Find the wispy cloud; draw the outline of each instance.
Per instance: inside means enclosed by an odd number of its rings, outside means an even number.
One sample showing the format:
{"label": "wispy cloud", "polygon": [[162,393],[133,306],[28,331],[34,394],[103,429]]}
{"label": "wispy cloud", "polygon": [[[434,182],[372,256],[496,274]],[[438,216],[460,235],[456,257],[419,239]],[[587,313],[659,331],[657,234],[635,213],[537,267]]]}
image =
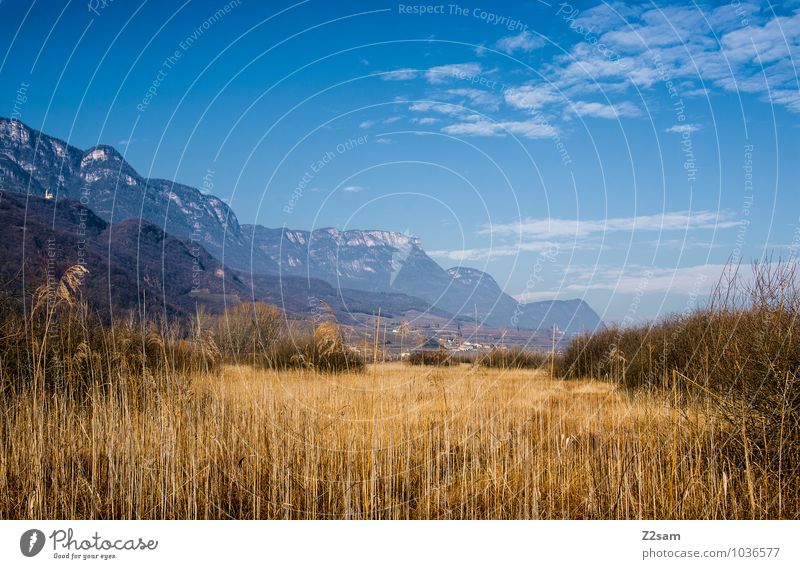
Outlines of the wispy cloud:
{"label": "wispy cloud", "polygon": [[571,104],[571,110],[579,116],[583,116],[608,119],[617,119],[625,117],[634,117],[640,114],[639,109],[633,104],[626,102],[622,102],[614,104],[608,104],[596,102],[592,102],[576,101]]}
{"label": "wispy cloud", "polygon": [[469,111],[462,106],[444,102],[422,101],[413,103],[409,106],[409,110],[416,112],[432,112],[452,116],[465,114]]}
{"label": "wispy cloud", "polygon": [[735,227],[740,225],[731,212],[698,211],[694,212],[680,211],[658,214],[590,220],[551,218],[528,218],[519,222],[486,226],[480,230],[478,234],[506,235],[542,238],[565,237],[583,237],[593,234],[627,231],[677,231],[693,229],[721,229]]}
{"label": "wispy cloud", "polygon": [[[415,104],[411,110],[444,115],[443,131],[452,135],[496,137],[512,134],[532,139],[545,138],[561,131],[560,126],[577,117],[617,120],[643,116],[643,95],[663,88],[667,76],[680,97],[708,97],[720,92],[738,91],[752,94],[770,103],[800,114],[800,92],[797,88],[796,62],[800,56],[800,9],[783,5],[767,11],[760,3],[744,1],[718,5],[676,5],[657,6],[609,1],[581,11],[579,17],[569,23],[566,37],[575,43],[565,52],[537,66],[537,79],[518,84],[477,62],[454,63],[422,69],[399,68],[382,76],[386,80],[422,80],[438,89],[429,96],[436,102]],[[541,37],[525,32],[500,38],[494,45],[509,54],[528,53],[543,46]],[[666,128],[666,132],[683,134],[698,131],[700,124],[680,124]],[[590,31],[595,42],[576,32],[579,26]],[[493,114],[491,118],[474,115],[470,108]],[[543,126],[543,116],[553,127]],[[486,55],[481,47],[475,53]],[[475,78],[485,82],[477,86]]]}
{"label": "wispy cloud", "polygon": [[800,112],[800,98],[797,87],[796,61],[800,54],[800,10],[776,6],[768,10],[758,3],[736,2],[713,7],[693,5],[655,7],[615,3],[599,6],[582,12],[574,24],[591,27],[600,38],[605,49],[615,55],[614,62],[585,41],[577,43],[567,55],[557,58],[549,72],[554,82],[587,84],[597,80],[615,79],[639,88],[649,88],[660,82],[658,68],[667,70],[671,80],[684,82],[679,94],[689,96],[707,95],[710,87],[756,94],[768,102],[784,106],[794,112]]}
{"label": "wispy cloud", "polygon": [[545,42],[541,37],[532,35],[529,31],[524,31],[519,34],[505,37],[497,41],[496,46],[499,50],[512,54],[517,51],[526,52],[530,52],[543,46]]}
{"label": "wispy cloud", "polygon": [[425,76],[428,82],[434,84],[444,83],[455,80],[463,80],[478,76],[482,74],[483,70],[481,65],[477,63],[461,63],[459,64],[451,64],[432,67],[425,72]]}
{"label": "wispy cloud", "polygon": [[357,185],[349,185],[342,188],[342,191],[346,193],[357,193],[362,191],[365,189],[361,186]]}
{"label": "wispy cloud", "polygon": [[557,132],[551,125],[535,119],[520,121],[506,121],[496,122],[484,119],[456,123],[443,127],[442,132],[453,135],[501,137],[510,134],[530,139],[539,139],[552,137]]}
{"label": "wispy cloud", "polygon": [[617,266],[572,266],[567,268],[558,280],[565,284],[559,288],[546,290],[524,291],[512,296],[523,303],[552,298],[573,298],[594,291],[606,291],[614,294],[627,295],[633,294],[642,295],[654,294],[663,295],[692,296],[697,298],[696,302],[712,291],[728,266],[722,264],[705,264],[701,265],[669,268],[659,268],[631,265],[621,268]]}
{"label": "wispy cloud", "polygon": [[673,133],[678,133],[680,134],[687,133],[691,134],[700,130],[700,125],[688,123],[684,124],[675,125],[666,129],[666,132]]}
{"label": "wispy cloud", "polygon": [[389,81],[407,81],[415,79],[420,75],[420,71],[412,68],[402,68],[396,70],[385,72],[380,75],[381,79]]}
{"label": "wispy cloud", "polygon": [[563,95],[559,95],[556,89],[552,85],[545,84],[541,85],[526,85],[510,88],[505,91],[504,95],[506,103],[515,108],[523,110],[530,110],[537,109],[554,102],[564,99]]}
{"label": "wispy cloud", "polygon": [[468,100],[472,104],[483,108],[490,111],[495,111],[499,108],[501,100],[499,96],[490,91],[472,88],[455,88],[446,90],[446,95]]}
{"label": "wispy cloud", "polygon": [[599,248],[602,238],[605,234],[628,232],[670,233],[674,237],[676,232],[683,232],[684,239],[660,239],[648,242],[649,247],[664,246],[688,248],[696,246],[713,247],[709,242],[698,243],[694,237],[688,238],[687,232],[700,230],[727,229],[737,227],[740,223],[731,212],[698,211],[694,212],[679,211],[659,214],[609,218],[601,220],[581,220],[557,218],[528,218],[516,223],[485,225],[478,230],[478,235],[491,236],[496,243],[490,247],[484,247],[430,251],[430,256],[455,261],[476,261],[502,257],[516,256],[528,252],[536,252],[556,249],[567,250],[583,249],[588,250]]}
{"label": "wispy cloud", "polygon": [[375,126],[382,125],[389,125],[397,122],[405,118],[401,116],[391,116],[383,119],[367,120],[363,121],[359,124],[359,128],[364,129],[369,129]]}
{"label": "wispy cloud", "polygon": [[554,242],[547,242],[542,241],[538,242],[521,243],[514,245],[505,245],[492,247],[459,249],[451,250],[439,250],[429,251],[428,255],[434,258],[463,262],[470,261],[482,261],[495,258],[514,256],[527,252],[537,252],[549,250],[556,246]]}

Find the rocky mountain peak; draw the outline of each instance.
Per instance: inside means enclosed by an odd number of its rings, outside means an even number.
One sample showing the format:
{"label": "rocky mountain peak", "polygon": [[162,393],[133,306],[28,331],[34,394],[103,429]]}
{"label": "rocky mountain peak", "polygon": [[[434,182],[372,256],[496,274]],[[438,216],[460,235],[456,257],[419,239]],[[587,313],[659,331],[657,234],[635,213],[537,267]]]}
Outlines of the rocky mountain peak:
{"label": "rocky mountain peak", "polygon": [[0,117],[0,133],[9,140],[19,144],[29,144],[32,136],[31,129],[23,123],[15,119]]}
{"label": "rocky mountain peak", "polygon": [[463,266],[458,266],[447,269],[448,274],[454,279],[460,280],[464,282],[486,280],[496,284],[492,276],[480,270]]}
{"label": "rocky mountain peak", "polygon": [[124,160],[122,156],[117,150],[110,146],[106,145],[97,145],[84,152],[80,164],[81,168],[86,168],[99,166],[118,165],[122,164]]}

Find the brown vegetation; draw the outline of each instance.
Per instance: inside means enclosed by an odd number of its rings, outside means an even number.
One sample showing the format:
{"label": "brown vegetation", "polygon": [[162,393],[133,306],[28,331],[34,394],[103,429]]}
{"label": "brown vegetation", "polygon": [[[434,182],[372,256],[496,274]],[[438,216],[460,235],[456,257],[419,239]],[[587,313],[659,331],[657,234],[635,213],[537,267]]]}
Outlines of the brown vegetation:
{"label": "brown vegetation", "polygon": [[559,363],[559,374],[563,377],[590,377],[611,381],[632,389],[662,390],[683,398],[701,399],[708,413],[725,425],[721,448],[742,466],[776,476],[780,484],[796,484],[800,466],[800,297],[796,264],[770,263],[756,264],[746,278],[738,270],[731,269],[717,288],[707,307],[642,327],[609,330],[573,340]]}
{"label": "brown vegetation", "polygon": [[800,513],[800,487],[797,483],[798,434],[796,297],[785,272],[761,273],[748,298],[717,295],[709,309],[638,330],[608,331],[574,342],[556,367],[563,380],[550,377],[549,361],[518,352],[490,358],[481,365],[410,366],[399,363],[368,366],[346,346],[336,322],[330,317],[303,332],[279,319],[270,307],[248,305],[218,319],[200,311],[185,327],[168,327],[130,317],[107,330],[74,297],[82,275],[78,269],[33,294],[26,310],[5,298],[0,325],[0,518],[448,518],[796,518]]}
{"label": "brown vegetation", "polygon": [[494,349],[484,355],[478,360],[481,365],[492,368],[511,369],[536,369],[548,367],[550,361],[549,357],[541,353],[516,347],[509,349]]}
{"label": "brown vegetation", "polygon": [[414,351],[410,354],[407,360],[409,364],[415,365],[436,366],[450,366],[458,362],[455,362],[451,354],[444,348],[439,349],[421,350]]}

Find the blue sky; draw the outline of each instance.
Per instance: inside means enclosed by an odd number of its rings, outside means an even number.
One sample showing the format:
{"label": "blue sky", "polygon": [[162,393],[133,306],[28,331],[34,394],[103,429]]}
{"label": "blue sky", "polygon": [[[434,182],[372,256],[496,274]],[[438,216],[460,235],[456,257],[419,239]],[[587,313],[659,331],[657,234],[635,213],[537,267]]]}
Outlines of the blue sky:
{"label": "blue sky", "polygon": [[701,301],[730,257],[747,263],[768,253],[791,257],[800,239],[797,158],[800,154],[800,87],[796,56],[800,55],[800,3],[636,3],[527,2],[435,4],[383,2],[121,2],[4,2],[0,3],[0,80],[4,89],[0,112],[84,148],[100,143],[115,145],[140,173],[202,187],[229,201],[241,221],[298,228],[326,227],[388,229],[418,235],[427,251],[445,267],[461,264],[489,271],[507,292],[524,300],[584,298],[607,320],[628,322],[686,309]]}

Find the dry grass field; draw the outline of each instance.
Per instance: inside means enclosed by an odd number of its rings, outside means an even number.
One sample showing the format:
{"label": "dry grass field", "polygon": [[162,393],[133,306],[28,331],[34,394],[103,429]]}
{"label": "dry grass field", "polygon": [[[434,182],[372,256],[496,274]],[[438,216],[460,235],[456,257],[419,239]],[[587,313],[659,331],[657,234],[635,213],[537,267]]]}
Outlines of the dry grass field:
{"label": "dry grass field", "polygon": [[151,377],[148,391],[94,390],[83,403],[66,394],[28,391],[3,402],[0,423],[0,518],[163,518],[200,519],[305,518],[391,519],[582,518],[765,518],[797,517],[800,490],[794,476],[732,461],[722,449],[726,437],[703,407],[665,391],[630,391],[606,382],[552,379],[545,371],[489,369],[465,364],[443,368],[388,363],[368,366],[364,372],[324,375],[308,370],[271,371],[228,365],[211,372]]}

